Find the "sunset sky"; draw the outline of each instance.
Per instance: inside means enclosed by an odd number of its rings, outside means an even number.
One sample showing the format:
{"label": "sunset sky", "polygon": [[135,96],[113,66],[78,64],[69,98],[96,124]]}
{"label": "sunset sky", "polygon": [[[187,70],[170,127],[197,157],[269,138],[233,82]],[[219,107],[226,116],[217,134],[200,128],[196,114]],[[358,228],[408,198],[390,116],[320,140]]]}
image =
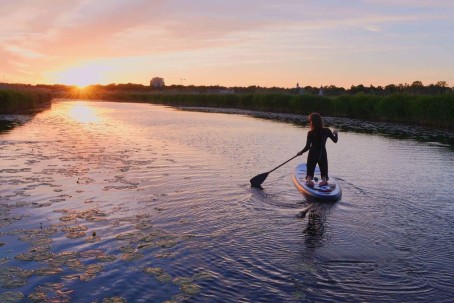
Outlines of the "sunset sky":
{"label": "sunset sky", "polygon": [[152,77],[164,77],[166,84],[244,86],[250,85],[292,87],[298,82],[301,86],[333,85],[347,87],[354,85],[382,85],[421,81],[425,85],[444,80],[454,87],[454,0],[262,0],[180,0],[134,0],[130,1],[110,0],[0,0],[0,82],[37,84],[42,83],[55,83],[80,85],[95,84],[124,83],[148,84]]}

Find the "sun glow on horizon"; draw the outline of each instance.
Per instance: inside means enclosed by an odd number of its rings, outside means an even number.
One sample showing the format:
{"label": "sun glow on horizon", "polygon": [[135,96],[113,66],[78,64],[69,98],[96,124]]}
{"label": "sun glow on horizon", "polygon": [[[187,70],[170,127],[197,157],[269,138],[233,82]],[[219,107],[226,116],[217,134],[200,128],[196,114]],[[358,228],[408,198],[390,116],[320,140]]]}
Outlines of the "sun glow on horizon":
{"label": "sun glow on horizon", "polygon": [[107,74],[108,72],[103,68],[96,64],[87,64],[74,67],[72,67],[65,70],[57,71],[51,74],[53,79],[54,79],[54,83],[69,85],[74,85],[80,88],[84,88],[90,85],[97,84],[101,84],[106,82]]}

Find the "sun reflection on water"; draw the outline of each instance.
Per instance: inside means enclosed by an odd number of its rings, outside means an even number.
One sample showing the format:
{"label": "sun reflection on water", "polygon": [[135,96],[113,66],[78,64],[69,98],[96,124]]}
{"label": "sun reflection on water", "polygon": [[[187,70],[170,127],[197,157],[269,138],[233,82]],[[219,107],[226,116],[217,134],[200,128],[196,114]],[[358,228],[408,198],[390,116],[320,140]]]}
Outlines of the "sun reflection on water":
{"label": "sun reflection on water", "polygon": [[80,102],[75,104],[69,109],[68,113],[71,119],[81,123],[100,123],[101,119],[96,111],[96,110],[91,107],[85,102]]}

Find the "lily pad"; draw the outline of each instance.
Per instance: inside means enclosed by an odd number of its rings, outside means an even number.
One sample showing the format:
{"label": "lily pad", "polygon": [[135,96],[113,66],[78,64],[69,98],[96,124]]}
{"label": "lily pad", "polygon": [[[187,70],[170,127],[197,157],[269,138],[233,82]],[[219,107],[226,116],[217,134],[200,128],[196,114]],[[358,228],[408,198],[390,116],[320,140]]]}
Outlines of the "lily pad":
{"label": "lily pad", "polygon": [[45,276],[58,274],[63,272],[63,269],[59,268],[54,268],[50,267],[48,268],[41,268],[34,270],[34,274],[40,276]]}
{"label": "lily pad", "polygon": [[119,258],[125,261],[133,261],[141,259],[143,256],[142,254],[137,252],[132,252],[134,253],[126,253],[124,254]]}
{"label": "lily pad", "polygon": [[28,298],[34,302],[55,302],[66,303],[70,302],[70,295],[74,290],[64,290],[64,283],[46,283],[42,285],[35,288],[34,292],[28,295]]}
{"label": "lily pad", "polygon": [[60,217],[60,219],[59,220],[63,222],[67,222],[76,221],[77,217],[76,215],[67,215]]}
{"label": "lily pad", "polygon": [[80,231],[78,232],[71,232],[66,235],[67,238],[72,239],[80,238],[85,236],[87,234],[84,232]]}
{"label": "lily pad", "polygon": [[120,240],[128,240],[135,239],[137,237],[137,233],[131,232],[132,233],[128,233],[120,234],[116,236],[115,235],[115,239]]}
{"label": "lily pad", "polygon": [[162,273],[158,275],[155,275],[155,278],[159,281],[164,283],[169,282],[173,279],[172,278],[171,275],[165,272]]}
{"label": "lily pad", "polygon": [[200,292],[200,286],[199,286],[196,284],[184,284],[180,286],[180,290],[185,293],[187,294],[194,295]]}
{"label": "lily pad", "polygon": [[16,278],[12,278],[5,281],[3,281],[3,288],[17,288],[25,286],[27,284],[27,280],[23,278],[15,277]]}
{"label": "lily pad", "polygon": [[145,267],[143,271],[148,274],[158,275],[164,272],[165,271],[161,268],[157,267]]}
{"label": "lily pad", "polygon": [[22,293],[18,292],[3,292],[5,293],[0,293],[0,302],[5,303],[11,303],[20,302],[24,297],[24,295]]}
{"label": "lily pad", "polygon": [[36,291],[31,293],[28,295],[28,298],[34,302],[42,302],[46,300],[47,298],[47,294],[44,292],[40,291]]}
{"label": "lily pad", "polygon": [[78,226],[73,226],[71,227],[69,226],[62,228],[62,231],[66,233],[77,232],[82,231],[86,231],[89,229],[85,226],[81,225],[76,225]]}
{"label": "lily pad", "polygon": [[176,285],[180,286],[184,284],[189,284],[193,282],[192,278],[186,277],[177,277],[172,280],[172,282]]}
{"label": "lily pad", "polygon": [[34,246],[48,246],[53,242],[52,238],[45,237],[47,238],[40,238],[32,241],[31,244]]}
{"label": "lily pad", "polygon": [[124,253],[134,253],[136,250],[136,248],[132,246],[123,246],[119,248],[119,252],[120,251]]}
{"label": "lily pad", "polygon": [[80,275],[78,274],[72,274],[70,275],[66,275],[61,277],[61,279],[66,280],[75,280],[80,279]]}
{"label": "lily pad", "polygon": [[63,252],[53,256],[53,258],[51,259],[49,264],[56,266],[61,266],[65,264],[65,262],[69,261],[69,260],[77,258],[79,255],[78,253],[74,252]]}
{"label": "lily pad", "polygon": [[92,264],[87,266],[86,271],[87,274],[95,274],[102,271],[104,267],[100,264]]}
{"label": "lily pad", "polygon": [[79,253],[81,258],[95,258],[104,254],[102,250],[98,249],[94,249],[85,251]]}
{"label": "lily pad", "polygon": [[96,259],[101,262],[111,262],[117,259],[116,258],[114,255],[99,255],[101,256],[97,256]]}
{"label": "lily pad", "polygon": [[190,299],[190,295],[183,293],[179,293],[175,295],[174,295],[169,302],[176,303],[184,302]]}
{"label": "lily pad", "polygon": [[170,239],[172,240],[164,240],[158,241],[156,242],[156,246],[164,248],[171,248],[177,245],[178,243],[177,241]]}
{"label": "lily pad", "polygon": [[94,274],[87,274],[85,273],[79,276],[79,277],[81,281],[87,282],[92,280],[96,278],[96,275]]}
{"label": "lily pad", "polygon": [[108,298],[104,298],[102,302],[103,303],[127,303],[126,299],[122,298],[124,297],[115,296],[115,297]]}
{"label": "lily pad", "polygon": [[156,267],[147,267],[142,270],[145,272],[145,273],[154,275],[157,280],[164,283],[166,282],[170,282],[172,279],[171,275],[165,272],[162,268]]}
{"label": "lily pad", "polygon": [[65,265],[69,267],[71,269],[78,272],[81,272],[85,270],[85,265],[78,259],[70,259],[65,262]]}
{"label": "lily pad", "polygon": [[136,225],[135,226],[136,229],[143,230],[149,229],[153,228],[153,225],[151,223],[147,222],[141,222]]}
{"label": "lily pad", "polygon": [[16,256],[15,257],[16,260],[25,261],[43,261],[52,259],[54,255],[46,248],[39,247],[35,249],[33,249],[28,252],[20,254]]}

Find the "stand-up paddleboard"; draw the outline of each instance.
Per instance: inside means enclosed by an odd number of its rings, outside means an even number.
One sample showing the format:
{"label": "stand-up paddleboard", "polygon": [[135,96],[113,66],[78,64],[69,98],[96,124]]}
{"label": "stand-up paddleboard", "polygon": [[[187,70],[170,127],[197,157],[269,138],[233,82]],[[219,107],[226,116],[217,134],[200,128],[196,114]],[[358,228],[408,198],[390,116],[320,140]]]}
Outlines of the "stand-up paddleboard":
{"label": "stand-up paddleboard", "polygon": [[[313,186],[308,186],[306,183],[306,172],[307,170],[305,162],[296,166],[293,173],[293,181],[298,190],[304,194],[310,197],[322,200],[335,201],[341,198],[342,192],[340,187],[335,178],[331,177],[330,178],[327,185],[323,186],[319,186],[318,183],[314,181],[315,185]],[[321,181],[320,171],[317,165],[315,170],[314,179],[317,178]]]}

